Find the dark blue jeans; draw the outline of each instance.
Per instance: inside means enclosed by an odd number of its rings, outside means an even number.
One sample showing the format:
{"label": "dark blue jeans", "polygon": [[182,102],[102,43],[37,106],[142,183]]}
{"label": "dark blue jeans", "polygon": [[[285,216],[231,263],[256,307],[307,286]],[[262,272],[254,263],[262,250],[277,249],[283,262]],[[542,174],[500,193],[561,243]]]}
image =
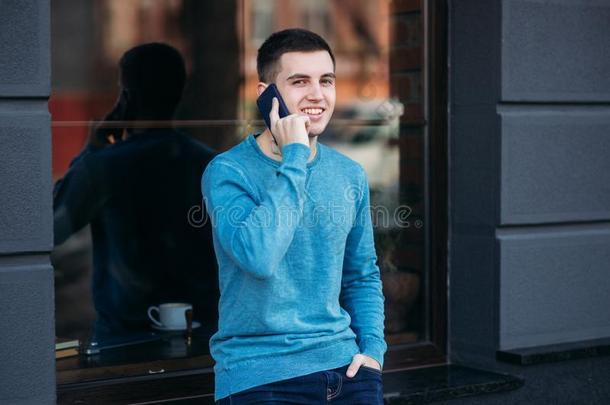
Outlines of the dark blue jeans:
{"label": "dark blue jeans", "polygon": [[373,368],[361,366],[356,375],[352,379],[345,376],[349,364],[338,368],[314,373],[298,377],[262,385],[242,391],[221,399],[216,403],[222,405],[261,404],[305,404],[309,405],[318,404],[338,404],[353,405],[362,404],[370,405],[383,404],[382,372]]}

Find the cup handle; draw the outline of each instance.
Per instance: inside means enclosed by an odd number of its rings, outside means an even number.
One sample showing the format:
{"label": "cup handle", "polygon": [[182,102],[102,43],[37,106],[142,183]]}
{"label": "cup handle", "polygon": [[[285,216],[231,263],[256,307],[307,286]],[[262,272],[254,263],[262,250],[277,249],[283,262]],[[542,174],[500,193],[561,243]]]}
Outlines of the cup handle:
{"label": "cup handle", "polygon": [[148,316],[151,321],[156,325],[160,327],[163,327],[163,324],[159,321],[153,317],[152,313],[154,312],[152,311],[157,311],[158,314],[159,312],[159,308],[155,306],[152,306],[148,308]]}

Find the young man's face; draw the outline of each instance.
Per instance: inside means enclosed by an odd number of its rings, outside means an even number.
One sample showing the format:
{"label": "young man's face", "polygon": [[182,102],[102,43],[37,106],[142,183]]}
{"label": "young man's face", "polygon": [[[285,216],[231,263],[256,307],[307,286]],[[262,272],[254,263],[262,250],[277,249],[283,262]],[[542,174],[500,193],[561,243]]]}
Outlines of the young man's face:
{"label": "young man's face", "polygon": [[334,66],[328,51],[314,51],[312,52],[289,52],[282,55],[279,62],[279,72],[276,77],[275,83],[290,112],[309,116],[310,124],[309,136],[318,136],[326,127],[334,110],[336,96]]}

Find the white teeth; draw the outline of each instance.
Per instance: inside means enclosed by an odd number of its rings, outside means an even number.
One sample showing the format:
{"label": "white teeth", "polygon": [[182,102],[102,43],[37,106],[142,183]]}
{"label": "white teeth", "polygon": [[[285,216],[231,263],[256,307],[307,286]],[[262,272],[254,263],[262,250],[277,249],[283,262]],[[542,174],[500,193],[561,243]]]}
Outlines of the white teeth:
{"label": "white teeth", "polygon": [[301,110],[307,114],[316,115],[321,114],[323,111],[323,109],[319,108],[307,108],[305,109]]}

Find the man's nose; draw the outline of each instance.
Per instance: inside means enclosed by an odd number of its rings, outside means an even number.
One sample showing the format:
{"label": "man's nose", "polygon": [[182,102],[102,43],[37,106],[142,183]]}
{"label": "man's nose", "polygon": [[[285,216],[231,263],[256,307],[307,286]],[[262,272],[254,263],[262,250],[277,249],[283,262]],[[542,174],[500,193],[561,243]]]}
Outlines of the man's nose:
{"label": "man's nose", "polygon": [[323,95],[321,87],[319,84],[313,84],[310,89],[309,93],[308,94],[308,99],[313,100],[319,100],[323,99]]}

